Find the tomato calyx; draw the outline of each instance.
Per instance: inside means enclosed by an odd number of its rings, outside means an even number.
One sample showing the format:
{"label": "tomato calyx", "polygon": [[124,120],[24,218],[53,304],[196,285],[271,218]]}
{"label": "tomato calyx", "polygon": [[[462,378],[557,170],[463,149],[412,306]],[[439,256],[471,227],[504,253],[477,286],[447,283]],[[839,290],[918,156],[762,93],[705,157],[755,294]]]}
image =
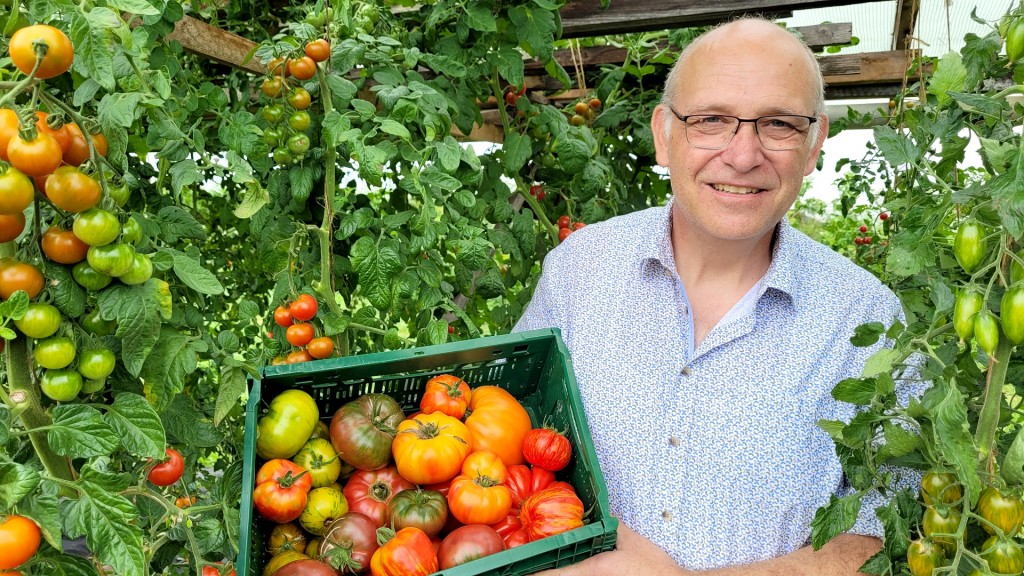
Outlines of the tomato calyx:
{"label": "tomato calyx", "polygon": [[[441,436],[443,430],[447,429],[450,426],[440,426],[434,422],[423,422],[418,419],[412,419],[415,424],[415,428],[404,429],[400,433],[414,434],[419,440],[426,440],[436,438]],[[455,439],[466,445],[466,441],[462,437],[454,436]]]}
{"label": "tomato calyx", "polygon": [[304,470],[298,474],[293,474],[291,470],[288,470],[285,474],[276,479],[276,481],[281,488],[288,488],[295,484],[300,479],[308,474],[308,470]]}

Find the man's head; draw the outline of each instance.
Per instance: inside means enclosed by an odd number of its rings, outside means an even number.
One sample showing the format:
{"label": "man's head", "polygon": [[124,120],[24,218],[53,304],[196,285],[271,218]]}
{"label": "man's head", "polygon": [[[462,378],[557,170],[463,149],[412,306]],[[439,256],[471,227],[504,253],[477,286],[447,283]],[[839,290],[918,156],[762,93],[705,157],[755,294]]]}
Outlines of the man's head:
{"label": "man's head", "polygon": [[[670,168],[673,190],[681,215],[695,232],[711,239],[739,240],[761,238],[772,230],[797,197],[804,176],[813,170],[829,124],[823,110],[822,76],[813,55],[802,42],[785,30],[765,20],[745,19],[728,23],[701,36],[684,51],[669,76],[663,99],[652,117],[658,164]],[[735,135],[712,144],[700,135],[694,117],[685,123],[678,116],[705,115],[708,123],[734,122],[730,117],[753,119],[771,115],[812,116],[815,122],[796,119],[799,133],[781,143],[773,139],[769,128],[790,125],[770,118],[758,123],[742,122],[735,126]]]}

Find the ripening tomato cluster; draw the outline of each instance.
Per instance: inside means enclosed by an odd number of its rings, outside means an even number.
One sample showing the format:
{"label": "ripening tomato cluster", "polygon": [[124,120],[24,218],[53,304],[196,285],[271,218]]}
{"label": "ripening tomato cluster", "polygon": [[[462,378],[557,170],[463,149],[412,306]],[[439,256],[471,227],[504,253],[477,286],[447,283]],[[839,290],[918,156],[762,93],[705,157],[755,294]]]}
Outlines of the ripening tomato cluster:
{"label": "ripening tomato cluster", "polygon": [[526,90],[525,83],[520,89],[510,85],[506,90],[504,98],[505,102],[508,106],[515,107],[520,97],[524,97]]}
{"label": "ripening tomato cluster", "polygon": [[574,126],[581,126],[593,120],[597,111],[601,108],[602,104],[601,100],[597,98],[592,98],[588,100],[577,102],[570,108],[566,108],[572,112],[569,122]]}
{"label": "ripening tomato cluster", "polygon": [[498,386],[471,387],[455,375],[442,374],[427,381],[418,412],[407,416],[391,396],[375,393],[365,394],[341,406],[325,427],[314,399],[301,390],[288,390],[275,397],[258,423],[257,454],[266,461],[257,473],[253,502],[258,514],[277,523],[267,541],[270,558],[263,574],[292,574],[288,566],[310,570],[341,569],[340,557],[350,573],[372,572],[375,576],[423,576],[583,525],[584,507],[571,485],[555,478],[571,461],[571,443],[561,432],[547,427],[533,428],[528,413],[512,395]]}
{"label": "ripening tomato cluster", "polygon": [[563,241],[574,231],[585,227],[585,223],[577,221],[578,222],[572,222],[571,218],[567,215],[563,215],[558,218],[557,223],[559,230],[559,242]]}
{"label": "ripening tomato cluster", "polygon": [[[289,344],[297,349],[293,350],[285,356],[279,356],[273,359],[272,365],[300,363],[316,359],[323,359],[331,357],[334,352],[334,342],[329,336],[316,336],[317,329],[312,321],[318,312],[318,301],[311,295],[303,292],[295,300],[285,305],[278,306],[274,313],[274,320],[277,325],[285,329],[285,337]],[[268,332],[268,338],[273,338],[273,332]]]}
{"label": "ripening tomato cluster", "polygon": [[529,194],[534,197],[539,201],[543,201],[546,197],[546,193],[543,187],[539,184],[535,184],[530,186],[529,190]]}
{"label": "ripening tomato cluster", "polygon": [[330,45],[326,39],[318,39],[306,44],[304,48],[305,55],[290,59],[276,58],[268,64],[269,74],[261,86],[261,92],[271,101],[261,109],[261,116],[269,125],[263,132],[264,141],[272,148],[272,157],[277,165],[286,165],[302,160],[311,143],[308,133],[312,118],[307,110],[311,104],[311,93],[300,85],[289,86],[289,77],[301,82],[312,79],[316,74],[318,62],[326,61],[330,56]]}
{"label": "ripening tomato cluster", "polygon": [[[934,468],[922,476],[920,496],[925,508],[918,539],[911,542],[906,556],[912,576],[931,576],[934,569],[947,565],[959,549],[958,541],[968,541],[967,533],[960,533],[964,504],[962,486],[953,472]],[[1021,574],[1024,570],[1024,552],[1014,538],[1019,533],[1024,521],[1024,501],[1019,494],[988,485],[981,493],[968,524],[979,526],[987,536],[979,536],[976,543],[968,542],[968,546],[987,562],[990,571],[999,574]]]}

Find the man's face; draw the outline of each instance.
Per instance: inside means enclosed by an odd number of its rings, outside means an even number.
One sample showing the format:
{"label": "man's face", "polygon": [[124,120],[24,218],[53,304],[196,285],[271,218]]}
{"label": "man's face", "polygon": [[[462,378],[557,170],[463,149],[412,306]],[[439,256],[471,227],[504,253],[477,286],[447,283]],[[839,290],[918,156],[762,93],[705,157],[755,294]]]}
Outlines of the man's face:
{"label": "man's face", "polygon": [[[688,231],[705,240],[756,240],[771,232],[795,201],[804,177],[814,169],[818,153],[827,131],[827,118],[819,116],[818,139],[809,138],[799,149],[783,151],[767,151],[759,142],[752,123],[743,123],[727,147],[718,151],[695,148],[688,142],[683,124],[665,106],[658,106],[652,119],[658,163],[669,168],[677,214]],[[811,64],[802,46],[786,32],[767,23],[741,23],[720,28],[704,39],[684,64],[672,106],[680,115],[719,114],[750,118],[773,114],[813,115],[815,111]],[[665,128],[666,119],[671,123],[667,136]]]}

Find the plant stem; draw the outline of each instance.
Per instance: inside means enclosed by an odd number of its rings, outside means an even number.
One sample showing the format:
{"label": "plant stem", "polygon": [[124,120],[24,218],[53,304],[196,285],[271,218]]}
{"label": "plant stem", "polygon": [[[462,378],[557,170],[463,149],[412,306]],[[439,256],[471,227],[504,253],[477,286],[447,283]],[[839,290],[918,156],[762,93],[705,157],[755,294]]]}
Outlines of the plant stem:
{"label": "plant stem", "polygon": [[979,449],[979,456],[986,471],[993,474],[995,455],[994,449],[996,431],[998,427],[1003,392],[1002,391],[1008,368],[1009,360],[1013,345],[1007,338],[1003,337],[998,344],[995,355],[989,359],[988,375],[983,404],[979,417],[975,434],[975,439]]}

